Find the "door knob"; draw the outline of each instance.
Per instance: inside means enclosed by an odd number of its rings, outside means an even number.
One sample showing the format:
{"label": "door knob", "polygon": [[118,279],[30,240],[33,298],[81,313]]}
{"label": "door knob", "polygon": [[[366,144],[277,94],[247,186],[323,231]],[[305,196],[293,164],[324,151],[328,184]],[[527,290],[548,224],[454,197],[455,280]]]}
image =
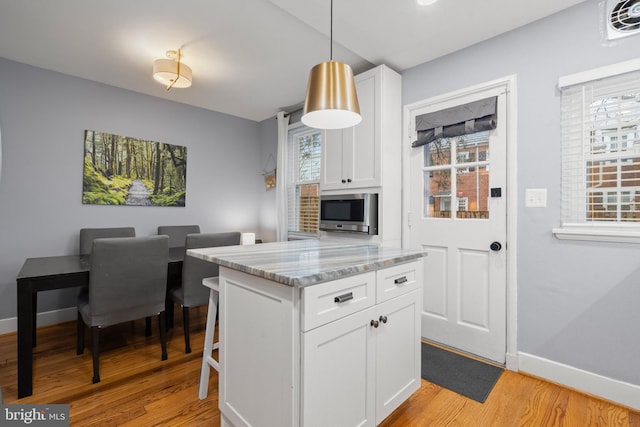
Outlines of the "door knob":
{"label": "door knob", "polygon": [[490,249],[495,252],[496,252],[500,251],[502,247],[501,243],[495,241],[490,244]]}

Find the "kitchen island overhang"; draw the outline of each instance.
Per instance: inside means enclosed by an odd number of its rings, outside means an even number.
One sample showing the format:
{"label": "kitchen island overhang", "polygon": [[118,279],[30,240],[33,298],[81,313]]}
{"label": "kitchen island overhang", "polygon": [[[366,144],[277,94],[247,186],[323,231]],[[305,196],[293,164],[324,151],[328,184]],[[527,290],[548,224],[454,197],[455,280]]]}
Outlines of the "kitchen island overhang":
{"label": "kitchen island overhang", "polygon": [[372,271],[415,260],[427,255],[426,252],[366,244],[354,244],[324,240],[310,240],[293,241],[196,249],[187,250],[188,255],[219,264],[219,265],[267,279],[289,286],[304,287],[365,272]]}

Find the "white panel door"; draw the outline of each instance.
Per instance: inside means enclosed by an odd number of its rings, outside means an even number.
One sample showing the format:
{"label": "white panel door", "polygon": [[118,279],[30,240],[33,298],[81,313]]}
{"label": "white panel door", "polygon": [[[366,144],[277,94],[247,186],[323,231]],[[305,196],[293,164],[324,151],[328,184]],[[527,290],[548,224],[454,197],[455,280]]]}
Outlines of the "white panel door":
{"label": "white panel door", "polygon": [[422,324],[422,336],[426,339],[468,352],[501,363],[505,363],[506,347],[506,228],[507,124],[505,87],[500,87],[421,106],[410,110],[410,122],[415,128],[416,116],[498,95],[496,129],[466,136],[441,139],[420,147],[410,149],[410,178],[409,247],[426,251],[429,255],[424,258],[424,282]]}

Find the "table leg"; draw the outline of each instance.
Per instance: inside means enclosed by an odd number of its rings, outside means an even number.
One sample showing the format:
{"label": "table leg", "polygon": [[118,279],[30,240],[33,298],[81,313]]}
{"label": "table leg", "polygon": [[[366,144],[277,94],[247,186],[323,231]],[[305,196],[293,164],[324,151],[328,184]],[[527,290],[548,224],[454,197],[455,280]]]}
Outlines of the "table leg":
{"label": "table leg", "polygon": [[32,297],[36,294],[31,291],[31,285],[27,283],[19,283],[17,287],[17,311],[18,323],[17,327],[18,343],[18,399],[32,395],[32,381],[33,369],[32,362],[33,350],[32,348],[33,344],[32,339],[35,332],[35,324],[34,319],[35,313],[33,302],[38,301]]}
{"label": "table leg", "polygon": [[166,324],[166,330],[173,328],[174,324],[174,303],[168,293],[167,293],[165,301]]}
{"label": "table leg", "polygon": [[181,286],[182,265],[177,263],[170,263],[168,267],[167,284],[167,288],[165,304],[166,320],[166,330],[173,328],[174,324],[174,303],[171,297],[170,298],[170,293],[173,288]]}
{"label": "table leg", "polygon": [[31,304],[32,310],[32,347],[36,347],[37,325],[37,302],[38,298],[37,296],[37,292],[33,292],[32,295],[32,306]]}

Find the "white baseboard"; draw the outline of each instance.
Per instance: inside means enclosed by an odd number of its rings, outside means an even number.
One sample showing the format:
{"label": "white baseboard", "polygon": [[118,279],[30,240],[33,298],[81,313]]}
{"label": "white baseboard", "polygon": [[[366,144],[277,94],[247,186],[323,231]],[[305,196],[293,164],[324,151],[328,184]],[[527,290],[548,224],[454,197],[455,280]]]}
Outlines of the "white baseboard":
{"label": "white baseboard", "polygon": [[[37,323],[37,327],[40,327],[52,325],[70,321],[77,319],[77,307],[70,307],[63,309],[50,311],[46,312],[38,313],[36,321]],[[0,319],[0,334],[13,333],[17,331],[17,317],[11,317],[13,318]]]}
{"label": "white baseboard", "polygon": [[519,354],[510,353],[506,353],[505,367],[508,370],[517,372],[519,369],[518,360],[519,362],[518,355]]}
{"label": "white baseboard", "polygon": [[569,387],[573,389],[617,403],[636,410],[640,410],[640,386],[609,378],[573,367],[526,353],[518,352],[519,358],[518,363],[520,371]]}

